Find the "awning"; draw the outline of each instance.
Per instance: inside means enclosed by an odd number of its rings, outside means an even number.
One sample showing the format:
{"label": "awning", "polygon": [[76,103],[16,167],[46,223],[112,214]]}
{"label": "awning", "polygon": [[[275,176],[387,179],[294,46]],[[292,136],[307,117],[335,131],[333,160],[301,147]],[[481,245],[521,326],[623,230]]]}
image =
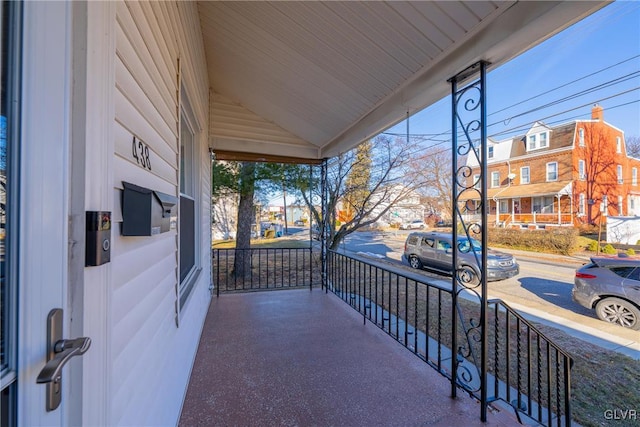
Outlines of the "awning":
{"label": "awning", "polygon": [[[493,188],[488,189],[487,194],[487,199],[503,199],[520,198],[546,196],[567,195],[571,195],[572,191],[572,181],[563,181],[561,182],[549,182],[532,184],[518,185],[512,185],[507,187]],[[461,195],[461,200],[479,200],[479,195],[477,191],[468,191]],[[466,195],[468,197],[462,197]]]}

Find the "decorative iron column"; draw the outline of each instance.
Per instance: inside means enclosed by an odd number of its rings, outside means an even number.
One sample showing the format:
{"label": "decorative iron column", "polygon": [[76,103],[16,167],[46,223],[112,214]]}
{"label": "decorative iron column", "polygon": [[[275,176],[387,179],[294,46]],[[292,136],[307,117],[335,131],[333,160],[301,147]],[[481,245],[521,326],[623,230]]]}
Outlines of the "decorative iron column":
{"label": "decorative iron column", "polygon": [[328,215],[327,197],[328,189],[327,184],[328,170],[327,172],[328,164],[328,159],[324,158],[322,162],[321,167],[321,224],[319,224],[319,237],[321,245],[321,285],[328,294],[327,271],[327,251],[326,240],[328,220]]}
{"label": "decorative iron column", "polygon": [[[488,401],[487,366],[487,283],[485,271],[487,263],[487,187],[486,74],[487,62],[480,61],[448,80],[452,86],[452,160],[453,248],[453,264],[456,268],[452,281],[452,383],[451,397],[456,397],[456,387],[461,386],[481,401],[481,420],[486,422]],[[476,265],[458,266],[458,250],[462,252],[473,252]],[[481,250],[470,244],[461,244],[473,238],[481,242]],[[457,85],[473,78],[472,82],[461,88]]]}

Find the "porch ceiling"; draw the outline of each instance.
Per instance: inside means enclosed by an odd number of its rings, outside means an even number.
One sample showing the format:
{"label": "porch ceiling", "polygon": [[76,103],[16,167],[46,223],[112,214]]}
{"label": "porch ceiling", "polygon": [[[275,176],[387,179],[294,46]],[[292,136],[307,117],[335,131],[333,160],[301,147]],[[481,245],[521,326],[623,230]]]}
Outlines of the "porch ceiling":
{"label": "porch ceiling", "polygon": [[321,159],[349,150],[364,140],[403,120],[406,116],[427,107],[447,95],[451,91],[446,80],[479,60],[486,60],[496,67],[605,5],[602,1],[571,2],[495,1],[394,2],[287,2],[199,1],[198,6],[212,94],[211,98],[210,144],[214,150],[267,156],[283,156],[307,159]]}

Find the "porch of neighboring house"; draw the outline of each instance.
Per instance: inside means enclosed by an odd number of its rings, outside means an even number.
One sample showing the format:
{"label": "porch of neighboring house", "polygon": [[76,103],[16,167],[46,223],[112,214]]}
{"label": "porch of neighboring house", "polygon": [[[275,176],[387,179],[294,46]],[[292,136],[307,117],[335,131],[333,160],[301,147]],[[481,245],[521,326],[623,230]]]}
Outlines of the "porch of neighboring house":
{"label": "porch of neighboring house", "polygon": [[363,323],[363,317],[332,293],[326,293],[319,288],[223,294],[212,301],[203,331],[180,421],[180,426],[247,425],[329,425],[358,426],[362,425],[511,426],[517,423],[515,416],[506,408],[488,413],[487,423],[480,422],[480,404],[460,389],[457,398],[451,398],[450,381],[388,336],[371,322]]}
{"label": "porch of neighboring house", "polygon": [[[581,213],[573,204],[570,183],[546,183],[544,184],[531,184],[526,186],[526,194],[522,186],[488,189],[488,199],[489,207],[487,217],[487,223],[495,227],[530,229],[542,229],[556,227],[570,227],[578,224]],[[479,204],[478,200],[469,200],[465,220],[476,220],[480,218]]]}

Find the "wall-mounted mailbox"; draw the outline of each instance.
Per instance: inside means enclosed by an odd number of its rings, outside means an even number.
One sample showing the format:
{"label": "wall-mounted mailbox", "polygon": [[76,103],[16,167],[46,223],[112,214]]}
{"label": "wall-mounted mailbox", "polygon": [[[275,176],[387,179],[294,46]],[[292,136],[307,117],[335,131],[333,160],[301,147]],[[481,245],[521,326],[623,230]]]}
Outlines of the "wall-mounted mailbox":
{"label": "wall-mounted mailbox", "polygon": [[127,182],[123,182],[124,188],[122,198],[122,207],[123,221],[121,234],[125,236],[147,236],[156,235],[170,230],[171,226],[171,217],[172,210],[178,201],[177,197],[164,193],[135,185]]}
{"label": "wall-mounted mailbox", "polygon": [[85,266],[98,266],[110,262],[111,217],[111,212],[105,211],[86,211],[86,231],[85,254]]}

